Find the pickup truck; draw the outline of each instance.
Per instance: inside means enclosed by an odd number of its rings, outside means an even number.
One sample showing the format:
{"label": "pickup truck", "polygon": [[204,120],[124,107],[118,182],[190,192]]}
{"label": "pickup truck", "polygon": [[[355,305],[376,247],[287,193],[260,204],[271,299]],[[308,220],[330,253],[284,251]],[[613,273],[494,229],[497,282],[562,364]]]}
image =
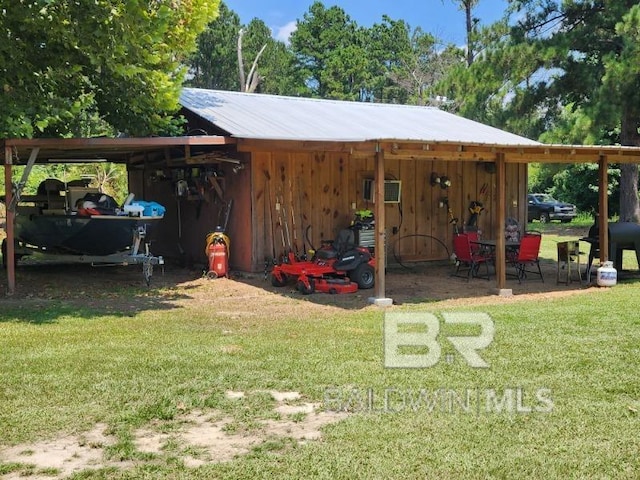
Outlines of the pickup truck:
{"label": "pickup truck", "polygon": [[539,220],[542,223],[547,223],[553,220],[559,220],[564,223],[571,222],[572,219],[576,217],[577,213],[575,205],[558,201],[548,194],[535,193],[528,195],[528,221],[530,222],[535,219]]}

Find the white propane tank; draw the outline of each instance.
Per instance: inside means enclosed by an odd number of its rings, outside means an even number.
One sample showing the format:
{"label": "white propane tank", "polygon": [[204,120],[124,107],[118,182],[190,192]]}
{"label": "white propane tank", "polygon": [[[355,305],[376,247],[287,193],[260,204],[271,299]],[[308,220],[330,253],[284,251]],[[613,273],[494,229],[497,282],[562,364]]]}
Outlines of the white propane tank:
{"label": "white propane tank", "polygon": [[600,286],[607,287],[616,285],[617,279],[617,270],[613,266],[613,262],[608,261],[603,263],[604,264],[597,269],[597,285]]}

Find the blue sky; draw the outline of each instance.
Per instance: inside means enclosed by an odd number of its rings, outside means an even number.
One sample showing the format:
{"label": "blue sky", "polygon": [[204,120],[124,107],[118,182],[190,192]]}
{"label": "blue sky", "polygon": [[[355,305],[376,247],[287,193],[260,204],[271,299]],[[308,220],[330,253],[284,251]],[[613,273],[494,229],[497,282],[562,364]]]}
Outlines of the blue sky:
{"label": "blue sky", "polygon": [[[335,5],[340,7],[361,26],[368,27],[375,23],[380,23],[384,14],[396,20],[404,20],[413,28],[420,26],[425,32],[433,34],[444,41],[462,45],[465,41],[465,25],[464,12],[457,6],[459,2],[452,0],[344,0],[334,1],[326,0],[322,2],[326,8]],[[295,27],[296,20],[302,18],[314,0],[223,0],[229,8],[239,15],[242,23],[246,24],[256,17],[262,20],[271,28],[274,37],[284,41]],[[479,0],[479,4],[474,10],[474,15],[484,25],[492,23],[501,17],[507,5],[507,0]]]}

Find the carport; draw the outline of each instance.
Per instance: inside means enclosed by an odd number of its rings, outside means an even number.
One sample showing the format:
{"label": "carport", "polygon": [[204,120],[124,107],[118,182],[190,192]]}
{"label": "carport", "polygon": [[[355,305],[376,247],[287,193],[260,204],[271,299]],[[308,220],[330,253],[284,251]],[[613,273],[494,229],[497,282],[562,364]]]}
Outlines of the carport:
{"label": "carport", "polygon": [[[15,277],[14,232],[15,205],[31,169],[35,164],[60,163],[77,163],[110,162],[131,165],[144,165],[149,162],[189,158],[193,148],[216,150],[235,143],[232,138],[221,136],[186,136],[182,137],[108,138],[38,139],[6,139],[2,141],[4,153],[3,157],[5,186],[13,186],[5,189],[6,221],[6,253],[7,295],[15,294],[16,284]],[[15,183],[12,175],[14,166],[24,166],[25,170],[20,181]]]}

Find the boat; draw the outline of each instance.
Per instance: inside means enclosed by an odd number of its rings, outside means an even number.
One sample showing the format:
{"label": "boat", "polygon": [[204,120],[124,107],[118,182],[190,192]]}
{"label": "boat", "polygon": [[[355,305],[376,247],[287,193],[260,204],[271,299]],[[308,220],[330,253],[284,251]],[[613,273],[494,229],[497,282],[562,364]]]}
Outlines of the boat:
{"label": "boat", "polygon": [[[149,286],[155,265],[164,266],[164,257],[151,254],[149,238],[152,229],[164,216],[165,208],[158,203],[136,200],[134,194],[130,193],[123,205],[118,205],[113,198],[88,185],[83,179],[65,183],[55,179],[47,179],[40,183],[36,195],[22,195],[19,187],[11,198],[11,203],[5,206],[14,213],[13,251],[15,262],[31,259],[36,262],[71,263],[82,263],[94,266],[121,265],[141,265],[145,282]],[[7,239],[2,240],[2,263],[7,267]],[[0,196],[0,201],[6,202],[6,198]]]}
{"label": "boat", "polygon": [[129,194],[123,206],[118,206],[113,198],[90,187],[70,183],[66,185],[56,179],[47,179],[40,184],[37,195],[22,195],[16,205],[15,228],[16,249],[22,254],[37,252],[60,255],[106,256],[128,252],[136,248],[136,238],[148,236],[153,226],[163,219],[165,208],[154,202],[135,201],[135,195]]}
{"label": "boat", "polygon": [[23,215],[17,214],[15,222],[15,237],[21,246],[27,247],[32,246],[47,253],[100,256],[114,254],[132,249],[134,235],[142,228],[149,234],[151,227],[159,221],[162,217],[132,217],[120,215],[98,215],[82,216],[77,214]]}

